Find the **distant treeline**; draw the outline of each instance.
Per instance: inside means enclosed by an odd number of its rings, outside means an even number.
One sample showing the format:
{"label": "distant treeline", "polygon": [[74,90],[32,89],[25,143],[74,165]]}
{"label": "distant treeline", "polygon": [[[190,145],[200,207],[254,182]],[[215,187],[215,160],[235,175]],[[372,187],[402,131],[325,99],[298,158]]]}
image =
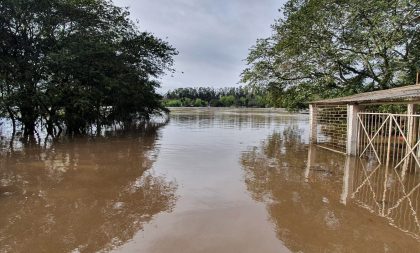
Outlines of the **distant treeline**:
{"label": "distant treeline", "polygon": [[168,107],[226,107],[269,107],[270,103],[266,95],[266,92],[262,90],[256,90],[249,87],[230,87],[217,89],[209,87],[199,87],[197,88],[180,88],[169,91],[164,95],[164,105]]}

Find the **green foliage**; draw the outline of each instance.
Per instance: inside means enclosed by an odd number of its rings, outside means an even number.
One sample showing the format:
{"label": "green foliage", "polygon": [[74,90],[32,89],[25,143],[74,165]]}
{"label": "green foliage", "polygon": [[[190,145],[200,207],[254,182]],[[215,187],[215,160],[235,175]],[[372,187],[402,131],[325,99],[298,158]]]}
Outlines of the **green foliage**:
{"label": "green foliage", "polygon": [[221,107],[223,106],[220,101],[219,99],[211,99],[209,102],[210,106],[213,107]]}
{"label": "green foliage", "polygon": [[200,98],[196,98],[198,99],[195,99],[194,103],[194,107],[203,107],[207,106],[207,103],[201,99]]}
{"label": "green foliage", "polygon": [[256,45],[251,48],[247,59],[248,67],[242,72],[242,81],[254,87],[262,87],[267,88],[269,101],[272,105],[291,108],[305,107],[308,101],[394,87],[415,83],[415,74],[420,68],[419,60],[420,56],[420,36],[419,27],[420,6],[417,0],[399,1],[375,0],[352,0],[346,1],[324,0],[317,1],[303,0],[290,0],[283,6],[283,16],[273,26],[273,35],[269,38],[257,40]]}
{"label": "green foliage", "polygon": [[194,100],[190,98],[186,97],[187,98],[182,98],[181,101],[182,101],[182,105],[185,107],[191,107],[193,103]]}
{"label": "green foliage", "polygon": [[235,101],[235,97],[231,95],[227,96],[222,96],[220,99],[220,103],[225,107],[229,107],[234,105]]}
{"label": "green foliage", "polygon": [[101,125],[117,123],[130,123],[141,120],[148,120],[150,115],[166,111],[160,102],[161,96],[154,91],[160,84],[152,80],[171,68],[173,62],[172,57],[178,53],[167,43],[149,33],[139,31],[138,27],[128,19],[129,14],[125,9],[114,6],[110,0],[81,1],[59,0],[1,0],[0,5],[0,73],[1,111],[6,112],[6,116],[22,123],[28,136],[34,133],[36,122],[46,122],[48,132],[52,133],[58,128],[66,127],[68,134],[83,133],[94,124],[100,129]]}
{"label": "green foliage", "polygon": [[[212,88],[198,87],[200,88],[180,88],[167,92],[164,98],[164,104],[168,106],[203,107],[207,106],[216,107],[229,107],[233,106],[238,107],[266,107],[270,105],[267,96],[267,92],[263,89],[247,87],[227,88],[216,89]],[[180,101],[180,103],[174,104],[173,100]]]}
{"label": "green foliage", "polygon": [[176,99],[171,99],[169,100],[165,100],[164,102],[165,106],[170,107],[180,107],[182,106],[182,102],[180,100]]}

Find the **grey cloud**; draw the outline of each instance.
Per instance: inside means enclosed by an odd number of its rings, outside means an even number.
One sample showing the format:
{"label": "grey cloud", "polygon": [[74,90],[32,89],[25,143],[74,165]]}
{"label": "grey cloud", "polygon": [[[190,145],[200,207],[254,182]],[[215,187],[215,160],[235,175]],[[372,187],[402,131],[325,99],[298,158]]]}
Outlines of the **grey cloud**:
{"label": "grey cloud", "polygon": [[175,59],[175,67],[177,72],[172,75],[167,75],[161,79],[163,90],[172,89],[177,87],[194,86],[212,86],[216,87],[233,86],[238,83],[240,74],[245,66],[243,61],[247,55],[249,47],[255,43],[256,39],[269,36],[271,32],[270,26],[279,16],[278,9],[282,6],[284,1],[268,0],[253,1],[249,0],[153,0],[113,0],[117,5],[130,7],[131,17],[139,20],[141,29],[151,32],[172,44],[180,53]]}

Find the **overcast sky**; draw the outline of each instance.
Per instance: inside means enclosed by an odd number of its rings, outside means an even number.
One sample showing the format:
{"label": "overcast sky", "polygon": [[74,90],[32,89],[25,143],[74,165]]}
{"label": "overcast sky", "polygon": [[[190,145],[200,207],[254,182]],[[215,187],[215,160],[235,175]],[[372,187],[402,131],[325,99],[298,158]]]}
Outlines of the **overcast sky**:
{"label": "overcast sky", "polygon": [[179,55],[175,57],[175,65],[176,73],[164,76],[161,80],[163,90],[185,87],[211,86],[216,87],[239,86],[240,74],[245,66],[244,60],[248,53],[249,48],[254,45],[257,38],[268,37],[271,33],[270,25],[279,17],[278,9],[282,7],[284,0],[113,0],[117,6],[129,6],[131,14],[131,18],[140,22],[140,29],[148,31],[167,41],[179,51]]}

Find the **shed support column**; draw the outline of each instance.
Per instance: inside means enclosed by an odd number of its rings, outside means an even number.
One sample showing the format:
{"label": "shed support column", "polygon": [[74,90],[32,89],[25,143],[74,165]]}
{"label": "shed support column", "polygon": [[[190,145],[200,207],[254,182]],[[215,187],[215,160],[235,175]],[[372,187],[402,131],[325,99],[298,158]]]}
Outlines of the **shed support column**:
{"label": "shed support column", "polygon": [[358,126],[358,118],[359,106],[357,105],[347,105],[347,148],[346,153],[349,155],[356,155],[357,151],[358,139],[358,134],[357,130]]}
{"label": "shed support column", "polygon": [[308,157],[307,164],[306,168],[304,172],[305,182],[309,182],[309,177],[311,168],[315,165],[316,151],[316,149],[314,145],[309,145],[308,153]]}
{"label": "shed support column", "polygon": [[340,196],[340,202],[346,206],[349,194],[349,193],[353,192],[353,177],[354,169],[357,164],[356,165],[356,160],[357,158],[349,156],[347,156],[346,159],[344,168],[343,183],[342,192]]}
{"label": "shed support column", "polygon": [[310,141],[311,143],[316,144],[317,142],[317,109],[316,105],[311,105],[313,104],[309,105],[309,112],[310,116],[309,125],[310,123],[309,131],[310,137],[309,135]]}
{"label": "shed support column", "polygon": [[401,176],[403,180],[407,171],[411,160],[412,160],[412,155],[410,154],[409,147],[411,149],[413,146],[415,141],[414,139],[416,135],[415,132],[415,121],[413,116],[411,116],[415,114],[415,105],[413,104],[408,104],[407,107],[407,140],[409,148],[407,146],[406,153],[406,155],[408,155],[404,162],[402,171],[402,175]]}

